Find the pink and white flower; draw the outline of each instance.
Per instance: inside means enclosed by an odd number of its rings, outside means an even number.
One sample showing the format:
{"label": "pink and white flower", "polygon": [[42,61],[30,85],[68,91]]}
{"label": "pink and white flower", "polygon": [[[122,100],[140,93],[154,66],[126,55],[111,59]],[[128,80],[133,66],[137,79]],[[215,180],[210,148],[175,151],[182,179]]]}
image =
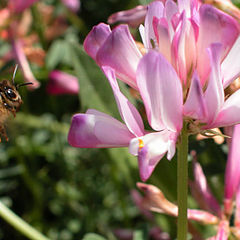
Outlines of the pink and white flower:
{"label": "pink and white flower", "polygon": [[[76,147],[119,147],[118,140],[125,136],[125,142],[120,146],[129,146],[130,153],[138,156],[141,180],[147,180],[161,158],[167,153],[167,158],[171,159],[174,155],[176,142],[184,121],[188,123],[189,133],[197,133],[208,129],[240,123],[240,91],[237,91],[226,99],[224,89],[240,75],[240,62],[235,60],[240,54],[240,48],[239,25],[232,17],[209,5],[204,4],[200,5],[197,0],[179,0],[178,5],[172,0],[168,0],[164,2],[160,1],[155,1],[148,5],[144,26],[140,26],[139,30],[147,53],[143,56],[137,46],[126,25],[121,25],[111,30],[109,26],[102,23],[94,27],[85,40],[84,45],[85,50],[97,63],[103,70],[113,89],[120,113],[125,124],[124,130],[119,121],[113,134],[106,139],[108,128],[116,124],[109,124],[111,117],[105,119],[104,129],[98,129],[99,114],[75,115],[72,124],[69,134],[69,143]],[[122,95],[117,84],[116,77],[135,89],[139,91],[146,110],[148,121],[153,130],[152,132],[145,132],[141,118],[135,107]],[[94,120],[81,121],[81,126],[77,127],[75,123],[78,119],[85,119],[94,117]],[[90,144],[93,137],[96,144]],[[88,130],[84,136],[84,129]],[[81,127],[81,133],[77,130]]]}

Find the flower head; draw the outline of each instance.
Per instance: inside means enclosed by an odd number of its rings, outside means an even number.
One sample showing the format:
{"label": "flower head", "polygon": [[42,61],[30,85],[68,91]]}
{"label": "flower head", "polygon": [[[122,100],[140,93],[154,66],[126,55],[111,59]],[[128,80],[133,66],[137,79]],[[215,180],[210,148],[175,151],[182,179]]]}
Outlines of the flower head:
{"label": "flower head", "polygon": [[[197,133],[208,129],[240,123],[240,91],[236,91],[232,96],[225,96],[224,89],[240,75],[240,63],[234,60],[240,53],[239,25],[232,17],[209,5],[204,4],[200,5],[198,1],[179,0],[177,5],[173,0],[155,1],[148,5],[144,24],[139,29],[145,49],[144,55],[140,52],[126,25],[121,25],[111,30],[109,26],[102,23],[94,27],[85,40],[84,45],[85,50],[97,63],[101,67],[111,84],[122,118],[126,125],[125,132],[126,139],[125,146],[129,146],[130,153],[138,156],[141,180],[148,179],[160,159],[167,153],[167,158],[171,159],[174,155],[176,142],[183,125],[183,121],[187,122],[189,133]],[[148,121],[153,131],[147,133],[144,129],[141,118],[135,107],[122,95],[117,84],[116,77],[138,91],[145,107]],[[102,139],[98,133],[96,117],[94,121],[82,124],[81,128],[91,129],[91,135]],[[73,124],[69,133],[70,144],[77,146],[74,142],[79,142],[78,136],[72,130]],[[107,142],[106,146],[120,146],[115,142]],[[84,114],[73,118],[83,118]],[[82,142],[86,136],[81,135]],[[114,134],[119,134],[117,129]]]}

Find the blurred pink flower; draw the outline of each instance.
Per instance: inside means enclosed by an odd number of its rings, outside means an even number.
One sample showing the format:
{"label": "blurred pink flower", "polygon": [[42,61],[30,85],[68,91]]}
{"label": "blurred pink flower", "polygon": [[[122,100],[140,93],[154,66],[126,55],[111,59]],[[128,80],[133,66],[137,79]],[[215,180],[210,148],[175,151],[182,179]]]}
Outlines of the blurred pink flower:
{"label": "blurred pink flower", "polygon": [[139,26],[144,20],[147,12],[147,6],[140,5],[132,9],[118,12],[113,14],[108,18],[108,22],[109,24],[122,23],[126,23],[130,26],[134,28]]}
{"label": "blurred pink flower", "polygon": [[53,70],[55,71],[50,72],[49,76],[49,80],[47,86],[47,91],[48,93],[53,95],[70,94],[77,95],[79,91],[79,86],[78,79],[74,76],[58,70]]}
{"label": "blurred pink flower", "polygon": [[80,0],[61,0],[64,5],[69,9],[74,12],[77,12],[80,8],[81,4]]}
{"label": "blurred pink flower", "polygon": [[36,79],[33,74],[31,70],[25,54],[24,53],[23,47],[20,39],[13,39],[12,42],[12,46],[13,52],[23,74],[25,83],[26,82],[30,82],[33,84],[27,86],[28,88],[33,90],[34,89],[38,88],[40,85],[40,84]]}
{"label": "blurred pink flower", "polygon": [[[144,193],[144,197],[142,201],[142,205],[144,205],[146,210],[147,209],[151,211],[160,213],[164,213],[168,215],[177,217],[178,215],[178,209],[177,205],[173,204],[172,202],[168,201],[160,189],[153,185],[142,183],[138,182],[140,183],[137,183],[137,187]],[[218,218],[212,214],[207,212],[207,211],[192,209],[188,209],[188,219],[200,222],[204,224],[214,224],[218,223]]]}
{"label": "blurred pink flower", "polygon": [[[240,62],[235,60],[240,54],[239,25],[232,17],[209,5],[204,4],[200,6],[197,0],[179,0],[177,5],[173,0],[168,0],[164,3],[160,1],[154,1],[148,5],[145,21],[145,26],[140,26],[140,33],[147,53],[143,56],[132,37],[126,25],[121,25],[111,30],[109,26],[102,23],[94,27],[85,40],[84,47],[87,53],[95,60],[105,73],[113,89],[120,113],[126,126],[104,114],[104,121],[101,113],[91,113],[75,115],[69,132],[69,143],[75,147],[113,147],[128,146],[131,154],[138,156],[140,175],[143,181],[147,180],[157,164],[166,153],[169,160],[174,156],[177,137],[182,128],[183,120],[188,123],[189,133],[196,133],[217,127],[232,125],[240,122],[240,91],[237,91],[225,100],[224,89],[240,75]],[[154,131],[150,132],[144,131],[142,120],[135,107],[122,95],[117,84],[116,77],[139,91],[145,107],[149,124]]]}
{"label": "blurred pink flower", "polygon": [[225,186],[224,199],[224,203],[225,213],[228,214],[232,214],[233,202],[236,196],[237,190],[239,189],[240,181],[240,150],[239,146],[240,138],[240,125],[235,125],[233,128],[233,132],[232,137],[230,140],[229,146],[230,150],[229,151],[226,169],[225,178]]}
{"label": "blurred pink flower", "polygon": [[[224,198],[222,202],[225,208],[221,209],[219,203],[217,202],[210,189],[203,171],[199,163],[196,163],[196,158],[193,165],[194,173],[194,184],[192,183],[190,184],[191,190],[195,199],[199,204],[202,209],[209,211],[217,216],[219,220],[218,226],[218,230],[217,235],[209,239],[216,240],[227,240],[231,233],[238,238],[240,237],[240,232],[239,228],[240,224],[240,173],[239,165],[240,161],[239,143],[240,131],[240,125],[233,126],[233,131],[231,140],[229,144],[229,150],[226,170],[225,171],[225,182],[224,186],[225,190],[224,194]],[[231,216],[234,215],[234,224],[230,224]],[[236,210],[234,213],[234,206],[236,201]],[[198,192],[198,194],[195,193]]]}
{"label": "blurred pink flower", "polygon": [[219,217],[221,217],[221,207],[212,193],[208,185],[207,180],[201,167],[201,166],[197,161],[196,156],[194,153],[195,160],[194,158],[193,166],[194,178],[195,182],[189,182],[190,184],[191,191],[194,198],[196,199],[198,203],[201,208],[214,214]]}
{"label": "blurred pink flower", "polygon": [[22,12],[23,11],[27,8],[31,6],[34,3],[40,0],[10,0],[8,1],[9,7],[13,12],[18,13]]}

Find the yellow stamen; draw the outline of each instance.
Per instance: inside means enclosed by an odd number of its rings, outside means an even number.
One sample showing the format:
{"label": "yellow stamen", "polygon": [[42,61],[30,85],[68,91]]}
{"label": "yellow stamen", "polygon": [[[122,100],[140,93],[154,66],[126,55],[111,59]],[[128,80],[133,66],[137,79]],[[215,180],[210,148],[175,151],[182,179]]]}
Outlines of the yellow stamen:
{"label": "yellow stamen", "polygon": [[139,143],[139,151],[144,147],[144,143],[142,139],[138,139]]}

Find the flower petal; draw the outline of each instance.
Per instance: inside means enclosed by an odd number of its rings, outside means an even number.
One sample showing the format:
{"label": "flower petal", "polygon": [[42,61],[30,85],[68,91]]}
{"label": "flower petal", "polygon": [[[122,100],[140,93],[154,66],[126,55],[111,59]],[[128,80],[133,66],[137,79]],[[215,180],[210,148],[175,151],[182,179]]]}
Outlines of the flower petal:
{"label": "flower petal", "polygon": [[222,54],[222,58],[225,57],[228,52],[231,48],[235,41],[239,33],[238,26],[236,22],[233,18],[219,10],[210,5],[204,4],[200,8],[200,22],[199,26],[198,49],[198,73],[200,77],[202,84],[204,84],[206,80],[211,67],[208,56],[207,49],[210,45],[210,44],[218,42],[222,44],[224,51]]}
{"label": "flower petal", "polygon": [[147,49],[151,49],[158,45],[157,44],[156,38],[153,27],[153,19],[154,17],[161,18],[163,17],[164,6],[162,2],[158,1],[154,1],[148,5],[147,14],[145,20],[144,27],[145,25],[145,40],[144,42],[146,43],[145,48]]}
{"label": "flower petal", "polygon": [[186,60],[185,54],[186,52],[185,48],[186,28],[186,21],[187,21],[186,17],[185,12],[183,12],[180,17],[180,20],[174,36],[172,45],[174,60],[173,64],[183,84],[186,84],[187,77]]}
{"label": "flower petal", "polygon": [[13,51],[18,62],[21,68],[20,68],[23,74],[25,83],[26,82],[30,82],[33,84],[29,85],[28,84],[28,88],[33,90],[39,87],[40,85],[40,84],[36,79],[33,74],[31,70],[23,48],[22,42],[18,39],[13,39],[13,43],[12,45]]}
{"label": "flower petal", "polygon": [[209,49],[210,61],[211,67],[211,71],[209,79],[207,88],[204,95],[207,109],[207,123],[210,124],[214,121],[217,115],[222,107],[224,103],[224,91],[220,74],[220,56],[222,47],[221,44],[212,44]]}
{"label": "flower petal", "polygon": [[226,87],[240,75],[240,61],[236,60],[240,57],[240,37],[238,37],[238,38],[234,44],[230,51],[222,63],[221,68],[223,79],[223,84],[224,88]]}
{"label": "flower petal", "polygon": [[9,8],[15,12],[15,13],[19,13],[23,11],[27,8],[31,6],[33,4],[39,0],[10,0],[8,1],[9,7]]}
{"label": "flower petal", "polygon": [[126,126],[117,120],[107,115],[96,110],[89,110],[84,114],[77,114],[73,116],[71,126],[68,135],[68,141],[70,145],[74,147],[85,148],[98,148],[119,147],[124,147],[128,146],[131,139],[136,137],[130,133]]}
{"label": "flower petal", "polygon": [[239,146],[240,138],[240,126],[239,124],[234,126],[233,135],[231,139],[230,149],[229,151],[227,163],[226,167],[225,180],[225,185],[224,202],[227,202],[232,201],[235,196],[240,183],[240,166],[239,162],[240,150]]}
{"label": "flower petal", "polygon": [[202,120],[200,119],[205,119],[205,118],[207,114],[206,106],[204,96],[203,98],[203,93],[201,85],[200,80],[196,72],[193,75],[187,99],[184,105],[184,115],[192,118]]}
{"label": "flower petal", "polygon": [[144,21],[147,11],[147,6],[145,5],[139,5],[132,9],[118,12],[111,15],[108,19],[108,23],[110,24],[114,24],[118,22],[125,23],[134,28],[138,27]]}
{"label": "flower petal", "polygon": [[138,49],[128,29],[127,25],[120,25],[114,29],[97,53],[97,63],[101,66],[110,66],[115,70],[117,77],[132,87],[137,89],[136,80],[136,71],[138,63],[142,55]]}
{"label": "flower petal", "polygon": [[49,79],[47,87],[47,92],[50,94],[56,95],[67,94],[78,94],[79,90],[79,86],[78,79],[74,76],[64,72],[56,70],[53,70],[49,75]]}
{"label": "flower petal", "polygon": [[153,129],[157,130],[161,130],[165,128],[174,131],[179,131],[182,127],[182,87],[179,79],[174,69],[161,54],[154,51],[151,51],[144,56],[141,60],[138,67],[137,72],[137,84],[145,106],[149,122]]}
{"label": "flower petal", "polygon": [[199,201],[205,205],[203,206],[205,210],[210,211],[215,214],[219,216],[221,216],[221,208],[217,201],[213,195],[208,185],[206,177],[204,173],[200,164],[196,161],[195,160],[193,165],[194,175],[194,181],[195,185],[194,186],[196,191],[198,191],[199,197],[200,198],[196,199],[198,201],[201,200]]}
{"label": "flower petal", "polygon": [[156,36],[158,48],[158,51],[163,54],[168,61],[171,62],[171,45],[169,33],[168,28],[168,23],[166,19],[164,18],[159,19],[155,17],[153,19],[153,28]]}
{"label": "flower petal", "polygon": [[237,189],[236,198],[236,207],[235,218],[234,223],[237,228],[240,229],[240,188]]}
{"label": "flower petal", "polygon": [[131,104],[128,100],[121,92],[118,85],[115,74],[114,70],[109,67],[105,66],[106,67],[102,67],[103,70],[108,79],[113,90],[114,94],[122,120],[125,122],[129,130],[137,137],[142,136],[144,133],[144,127],[141,116],[133,104]]}
{"label": "flower petal", "polygon": [[181,12],[185,11],[186,13],[186,17],[189,18],[190,18],[191,14],[191,8],[190,3],[193,1],[185,0],[178,0],[179,13],[180,12]]}
{"label": "flower petal", "polygon": [[85,39],[83,45],[85,50],[88,54],[90,56],[95,60],[96,60],[96,55],[99,49],[103,44],[111,32],[110,26],[103,23],[101,23],[96,26],[95,25]]}
{"label": "flower petal", "polygon": [[74,12],[77,12],[80,8],[81,4],[80,0],[61,0],[64,5],[70,10]]}
{"label": "flower petal", "polygon": [[215,121],[209,126],[207,127],[210,128],[228,126],[234,125],[240,123],[240,90],[238,90],[229,97],[225,102]]}
{"label": "flower petal", "polygon": [[178,13],[178,7],[176,3],[172,0],[167,0],[165,4],[164,13],[168,22],[169,29],[169,33],[171,41],[172,41],[174,33],[174,29],[172,23],[172,19],[175,14]]}
{"label": "flower petal", "polygon": [[140,173],[141,181],[145,181],[149,178],[157,164],[169,149],[169,141],[171,141],[171,132],[166,130],[164,130],[160,132],[151,133],[147,134],[144,136],[139,138],[135,138],[131,140],[129,147],[129,152],[134,155],[138,157],[138,161]]}
{"label": "flower petal", "polygon": [[230,231],[229,226],[229,222],[226,220],[222,220],[219,224],[218,229],[217,236],[216,234],[215,240],[227,240],[229,239]]}

